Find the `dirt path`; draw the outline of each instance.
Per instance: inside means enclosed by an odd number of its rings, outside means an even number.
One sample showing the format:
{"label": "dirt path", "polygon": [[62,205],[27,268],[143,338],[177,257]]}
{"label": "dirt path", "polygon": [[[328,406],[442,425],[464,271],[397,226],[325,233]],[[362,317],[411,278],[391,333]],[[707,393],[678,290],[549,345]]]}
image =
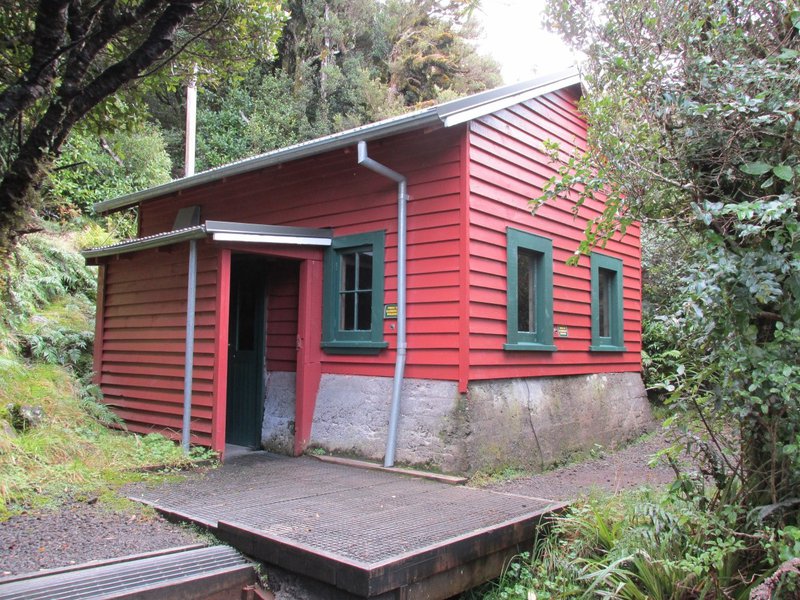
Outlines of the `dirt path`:
{"label": "dirt path", "polygon": [[[115,512],[98,504],[71,502],[56,510],[25,513],[0,524],[0,577],[10,575],[151,551],[171,547],[203,542],[199,534],[188,528],[172,524],[146,511]],[[540,475],[487,485],[492,490],[564,501],[573,499],[596,488],[612,492],[644,485],[656,486],[672,482],[673,474],[667,467],[649,468],[648,463],[651,456],[667,444],[662,436],[654,436],[644,441],[599,458],[568,466]]]}
{"label": "dirt path", "polygon": [[656,453],[669,445],[663,434],[656,434],[616,452],[606,453],[597,458],[570,465],[539,475],[511,480],[489,485],[489,489],[562,501],[570,501],[593,490],[601,490],[612,494],[622,490],[646,486],[654,487],[671,483],[675,477],[674,472],[663,463],[651,469],[649,462]]}
{"label": "dirt path", "polygon": [[82,502],[71,502],[56,510],[36,511],[15,516],[0,524],[0,577],[78,564],[90,561],[113,558],[172,547],[203,543],[203,539],[191,529],[170,523],[145,511],[117,512],[101,505]]}

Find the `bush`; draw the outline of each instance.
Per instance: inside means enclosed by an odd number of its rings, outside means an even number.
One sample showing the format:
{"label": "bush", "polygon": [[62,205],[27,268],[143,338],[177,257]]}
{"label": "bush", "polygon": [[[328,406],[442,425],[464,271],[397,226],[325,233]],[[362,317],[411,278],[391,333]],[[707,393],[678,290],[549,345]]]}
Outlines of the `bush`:
{"label": "bush", "polygon": [[96,278],[94,272],[86,266],[84,261],[67,239],[61,238],[55,233],[46,232],[27,236],[20,241],[6,267],[1,290],[3,304],[0,310],[0,321],[9,335],[57,298],[70,298],[94,305],[96,294]]}
{"label": "bush", "polygon": [[[658,494],[646,490],[610,496],[598,496],[576,502],[563,516],[552,518],[549,530],[536,541],[532,552],[520,555],[510,564],[501,578],[472,595],[493,600],[528,600],[616,598],[635,600],[687,600],[697,598],[746,598],[750,591],[781,564],[800,552],[800,529],[794,526],[774,529],[757,522],[749,531],[742,531],[738,525],[749,517],[728,504],[711,511],[701,497],[714,490],[679,483],[665,493]],[[782,591],[796,590],[793,577],[782,582]]]}
{"label": "bush", "polygon": [[63,298],[59,298],[45,310],[34,316],[22,327],[19,334],[21,354],[26,358],[37,360],[47,364],[60,365],[68,368],[83,382],[88,384],[91,379],[93,363],[92,352],[94,335],[93,324],[89,316],[95,310],[86,297],[79,297],[74,300]]}

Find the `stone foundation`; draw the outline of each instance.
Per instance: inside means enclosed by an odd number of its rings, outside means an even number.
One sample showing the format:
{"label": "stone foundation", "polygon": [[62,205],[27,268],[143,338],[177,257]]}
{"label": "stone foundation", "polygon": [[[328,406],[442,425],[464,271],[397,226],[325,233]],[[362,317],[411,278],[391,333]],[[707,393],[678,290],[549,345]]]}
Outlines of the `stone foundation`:
{"label": "stone foundation", "polygon": [[[466,395],[458,394],[456,382],[407,379],[403,384],[396,462],[438,468],[445,472],[462,473],[513,466],[537,470],[564,460],[573,454],[590,450],[596,445],[614,447],[641,434],[653,424],[643,384],[638,373],[612,373],[583,376],[534,378],[472,382]],[[392,378],[385,378],[326,374],[322,376],[312,425],[311,445],[333,452],[380,460],[384,455],[391,398]],[[264,444],[268,449],[291,448],[288,423],[293,431],[294,406],[272,401],[285,412],[279,415],[271,408],[265,410]],[[276,396],[289,397],[288,382],[282,378],[274,381],[271,374],[267,395],[267,405]],[[291,398],[293,404],[294,374],[282,374],[291,376]]]}
{"label": "stone foundation", "polygon": [[609,448],[616,447],[645,432],[654,424],[643,383],[638,373],[608,373],[579,376],[535,378],[474,382],[469,387],[469,408],[470,438],[464,449],[466,466],[469,471],[510,466],[518,466],[538,470],[562,461],[575,454],[589,451],[597,445]]}
{"label": "stone foundation", "polygon": [[265,382],[265,401],[262,428],[262,448],[272,452],[289,455],[293,454],[295,422],[296,376],[295,372],[279,372],[275,371],[266,373]]}

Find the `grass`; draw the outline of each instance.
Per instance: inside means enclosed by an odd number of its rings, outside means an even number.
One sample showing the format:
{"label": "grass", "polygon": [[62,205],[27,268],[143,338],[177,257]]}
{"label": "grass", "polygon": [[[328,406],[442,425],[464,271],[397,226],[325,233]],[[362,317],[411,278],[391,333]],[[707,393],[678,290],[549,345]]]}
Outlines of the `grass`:
{"label": "grass", "polygon": [[[109,491],[123,484],[159,476],[141,472],[143,468],[161,465],[176,467],[187,466],[190,462],[177,445],[160,435],[139,436],[108,428],[85,409],[95,401],[81,396],[81,389],[68,370],[60,366],[37,363],[27,363],[6,353],[0,359],[0,406],[15,405],[41,406],[44,416],[41,424],[16,434],[9,426],[0,428],[0,519],[6,518],[20,509],[56,504],[62,499],[78,495],[95,496],[110,500]],[[92,407],[96,413],[103,414],[103,407]]]}
{"label": "grass", "polygon": [[486,469],[478,471],[469,478],[469,485],[477,487],[484,487],[495,484],[513,480],[532,476],[538,474],[533,471],[527,470],[512,466],[507,466],[493,469]]}
{"label": "grass", "polygon": [[[164,477],[146,469],[158,466],[181,468],[190,465],[193,459],[209,459],[206,450],[186,457],[177,445],[160,435],[132,435],[118,429],[121,423],[101,401],[99,389],[89,383],[91,377],[94,318],[95,275],[84,263],[75,246],[76,235],[50,226],[46,232],[24,237],[13,258],[4,265],[0,302],[0,521],[20,510],[56,505],[68,498],[95,498],[115,509],[129,505],[113,491],[125,483]],[[22,428],[18,413],[21,406],[42,407],[41,423],[27,429]]]}

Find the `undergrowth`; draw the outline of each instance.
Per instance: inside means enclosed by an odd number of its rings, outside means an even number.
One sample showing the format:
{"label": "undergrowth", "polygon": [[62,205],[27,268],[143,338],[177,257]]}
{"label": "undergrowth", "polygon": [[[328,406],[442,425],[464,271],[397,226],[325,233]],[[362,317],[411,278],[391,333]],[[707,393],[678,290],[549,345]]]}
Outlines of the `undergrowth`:
{"label": "undergrowth", "polygon": [[[749,532],[740,531],[741,516],[732,506],[720,511],[707,511],[696,497],[687,495],[678,486],[665,492],[642,490],[585,498],[575,503],[561,516],[553,518],[531,550],[516,557],[505,569],[502,577],[470,593],[466,598],[493,600],[537,600],[615,598],[627,600],[676,600],[728,598],[743,599],[778,565],[798,555],[800,548],[800,529],[793,527],[774,529],[766,525]],[[800,580],[788,576],[780,585],[774,598],[796,598],[800,596]]]}
{"label": "undergrowth", "polygon": [[[112,491],[121,484],[160,476],[147,469],[159,466],[186,467],[196,458],[209,458],[204,451],[186,457],[178,446],[163,436],[155,434],[140,436],[121,431],[123,424],[101,401],[101,392],[91,383],[95,276],[72,245],[73,236],[52,231],[26,237],[19,245],[17,253],[3,273],[3,302],[0,311],[0,521],[19,510],[55,504],[67,498],[94,497],[114,505],[120,498]],[[41,421],[30,425],[17,417],[22,407],[41,407]]]}

